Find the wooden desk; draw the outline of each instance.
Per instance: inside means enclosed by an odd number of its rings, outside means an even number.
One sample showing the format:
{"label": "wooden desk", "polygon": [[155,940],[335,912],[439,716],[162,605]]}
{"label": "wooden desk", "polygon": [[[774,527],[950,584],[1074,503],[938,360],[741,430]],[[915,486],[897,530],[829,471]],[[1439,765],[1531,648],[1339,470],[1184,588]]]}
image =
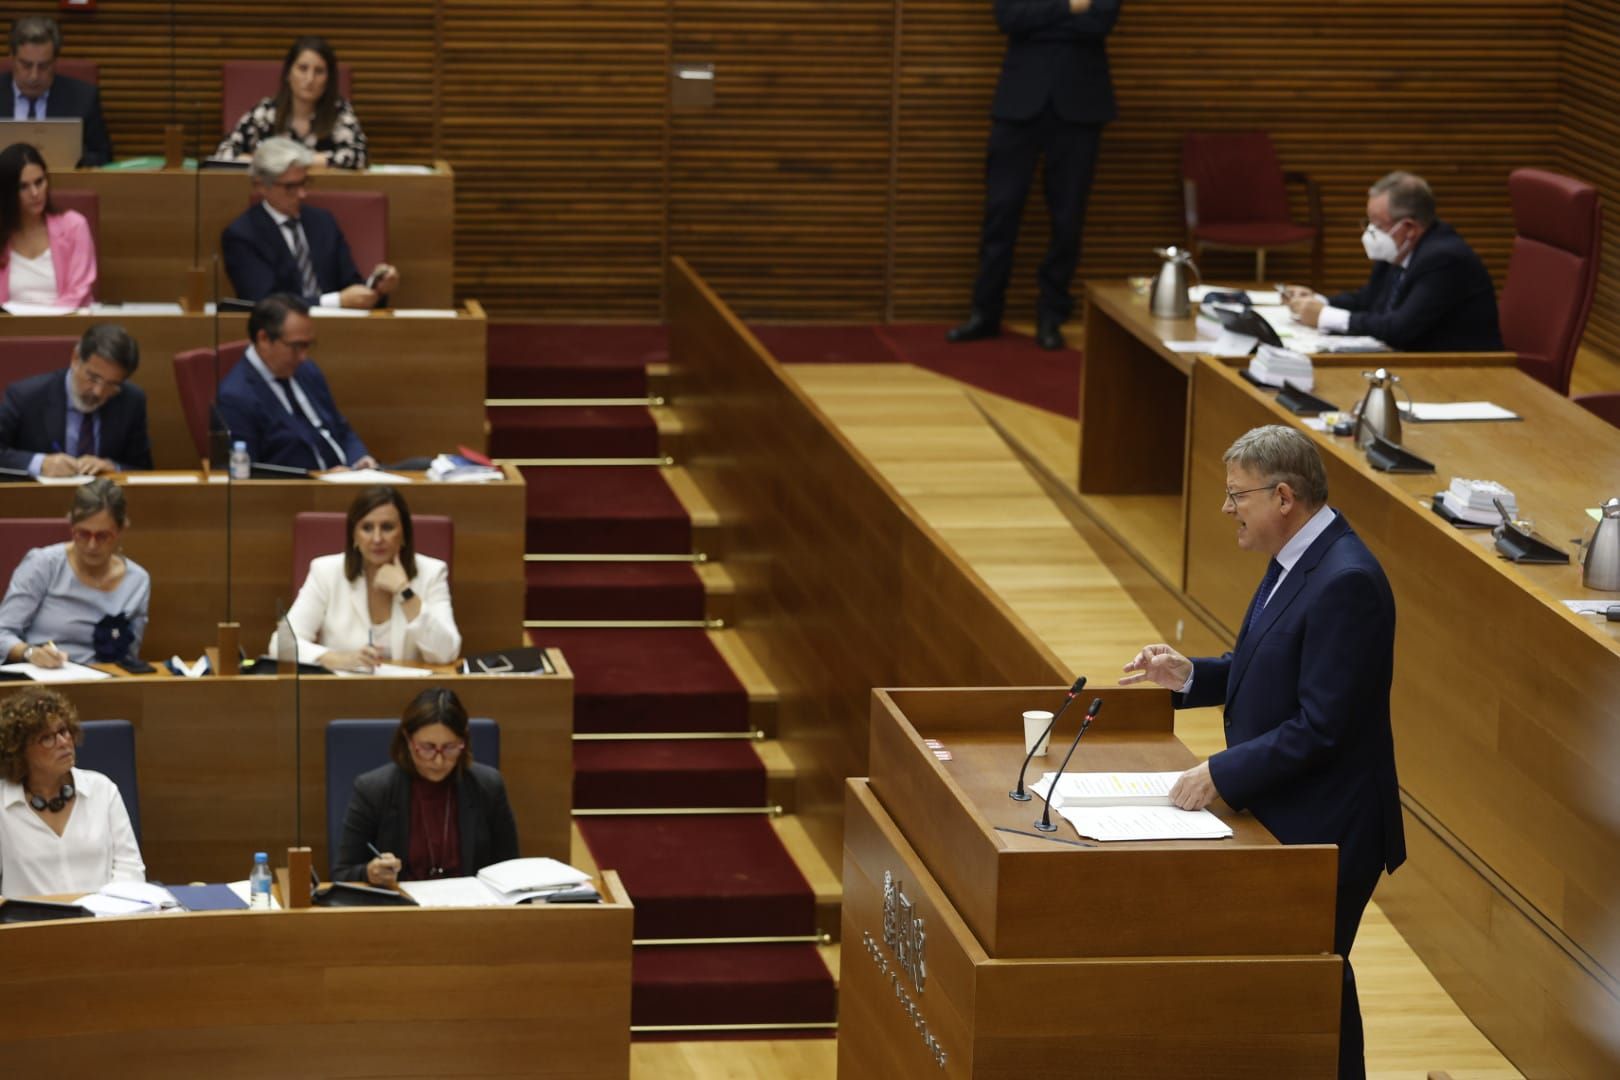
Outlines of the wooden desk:
{"label": "wooden desk", "polygon": [[[229,500],[231,525],[230,616],[242,624],[242,645],[252,654],[265,647],[279,606],[284,609],[292,603],[293,518],[302,511],[346,512],[358,489],[314,480],[253,480],[232,485],[198,482],[200,473],[172,473],[173,482],[124,484],[131,522],[123,549],[152,575],[150,618],[143,655],[161,660],[178,653],[189,660],[214,641],[215,625],[226,618],[227,601],[225,533]],[[487,484],[413,483],[402,488],[414,514],[446,514],[455,521],[455,551],[450,571],[456,621],[468,654],[510,647],[521,640],[523,614],[525,486],[516,469],[507,466],[505,480]],[[64,517],[73,498],[72,489],[31,483],[0,484],[0,515],[7,517]]]}
{"label": "wooden desk", "polygon": [[[1080,401],[1079,493],[1082,501],[1166,586],[1184,589],[1187,490],[1185,480],[1191,418],[1189,383],[1197,357],[1168,349],[1163,341],[1196,339],[1196,318],[1162,319],[1151,315],[1146,298],[1121,281],[1091,281],[1086,284],[1085,342]],[[1466,364],[1514,365],[1512,354],[1386,353],[1312,356],[1317,368],[1361,370],[1372,366],[1433,367]]]}
{"label": "wooden desk", "polygon": [[[322,317],[315,324],[318,345],[314,353],[339,408],[374,455],[383,462],[456,449],[456,445],[485,448],[486,318],[475,301],[450,318],[400,318],[383,311],[362,318]],[[0,316],[0,337],[81,336],[90,325],[116,321],[134,335],[141,349],[141,363],[134,380],[147,394],[149,430],[158,469],[195,469],[199,458],[183,417],[173,366],[174,354],[215,344],[215,319],[206,315]],[[233,313],[219,318],[218,341],[245,340],[247,314]],[[62,357],[66,368],[71,350]]]}
{"label": "wooden desk", "polygon": [[551,652],[558,675],[537,677],[435,676],[429,679],[309,676],[217,677],[186,679],[162,675],[59,684],[84,719],[126,719],[134,726],[142,820],[142,848],[149,878],[168,881],[237,880],[247,875],[254,850],[283,851],[298,837],[313,849],[314,867],[326,877],[325,727],[338,718],[398,718],[412,697],[429,686],[448,685],[457,692],[471,716],[490,716],[501,726],[501,767],[515,815],[523,854],[568,859],[571,798],[573,679],[559,653]]}
{"label": "wooden desk", "polygon": [[[1019,712],[1053,696],[1055,689],[874,690],[870,781],[850,780],[846,808],[839,1051],[840,1075],[1197,1077],[1334,1076],[1342,961],[1331,953],[1336,855],[1331,845],[1280,846],[1252,817],[1217,806],[1236,834],[1225,841],[1109,844],[1083,848],[994,830],[997,824],[1029,830],[1043,803],[1011,801],[1007,794],[1023,751]],[[1104,689],[1105,709],[1070,768],[1085,770],[1180,769],[1195,759],[1172,735],[1169,696],[1162,691]],[[1045,769],[1056,769],[1078,717],[1065,720]],[[923,743],[924,736],[940,740],[954,757],[941,763]],[[924,978],[914,978],[904,959],[916,948]],[[921,941],[905,934],[912,919],[921,919]],[[1075,838],[1064,822],[1055,836]]]}
{"label": "wooden desk", "polygon": [[0,926],[0,945],[9,969],[0,996],[0,1050],[10,1075],[43,1074],[69,1060],[90,1073],[136,1077],[209,1076],[415,1076],[628,1077],[632,906],[616,875],[602,873],[603,904],[457,909],[401,908],[175,914]]}
{"label": "wooden desk", "polygon": [[[1456,530],[1429,510],[1430,497],[1454,476],[1496,479],[1516,492],[1521,514],[1559,544],[1594,529],[1583,510],[1614,494],[1620,475],[1620,437],[1603,422],[1514,369],[1397,370],[1419,401],[1490,400],[1522,414],[1523,422],[1404,425],[1404,444],[1438,466],[1431,476],[1374,472],[1350,439],[1311,433],[1326,460],[1331,500],[1379,558],[1394,590],[1398,614],[1392,710],[1411,861],[1379,887],[1378,902],[1471,1018],[1528,1075],[1611,1075],[1620,1070],[1620,1049],[1606,1034],[1620,1029],[1620,934],[1620,815],[1615,814],[1616,702],[1620,700],[1620,626],[1568,612],[1560,599],[1620,599],[1581,587],[1579,566],[1518,566],[1495,555],[1489,530]],[[1219,455],[1239,433],[1260,423],[1300,423],[1225,366],[1200,360],[1194,378],[1187,592],[1229,631],[1235,630],[1262,569],[1263,558],[1235,550],[1231,523],[1219,511],[1225,483]],[[1351,400],[1363,382],[1354,371],[1319,372],[1317,392],[1336,403]]]}
{"label": "wooden desk", "polygon": [[[95,190],[100,196],[97,298],[103,302],[174,301],[186,293],[186,273],[196,264],[207,268],[219,249],[221,231],[250,204],[251,182],[245,172],[177,170],[173,171],[69,170],[52,174],[52,184],[63,190]],[[395,175],[327,169],[311,174],[319,190],[384,192],[389,197],[389,261],[400,269],[401,283],[390,301],[395,308],[450,308],[454,298],[454,172],[441,160],[428,175]],[[231,285],[221,269],[221,294],[232,295]]]}

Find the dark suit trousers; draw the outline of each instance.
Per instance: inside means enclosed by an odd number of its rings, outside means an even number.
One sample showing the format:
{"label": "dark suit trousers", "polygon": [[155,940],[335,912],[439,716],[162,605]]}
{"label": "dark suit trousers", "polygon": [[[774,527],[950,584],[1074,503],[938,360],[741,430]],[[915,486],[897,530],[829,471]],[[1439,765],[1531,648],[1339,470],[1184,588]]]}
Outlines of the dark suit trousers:
{"label": "dark suit trousers", "polygon": [[1336,898],[1334,951],[1344,958],[1338,1077],[1342,1080],[1361,1080],[1365,1077],[1364,1038],[1355,979],[1349,958],[1362,916],[1383,871],[1382,831],[1378,829],[1363,829],[1355,832],[1356,840],[1340,847]]}
{"label": "dark suit trousers", "polygon": [[993,119],[986,157],[986,194],[977,275],[973,292],[973,308],[991,321],[1000,321],[1024,205],[1039,159],[1044,155],[1044,190],[1051,228],[1046,254],[1039,271],[1038,316],[1063,321],[1075,307],[1069,288],[1079,259],[1086,207],[1096,165],[1102,128],[1099,124],[1064,123],[1049,102],[1035,119],[1022,122]]}

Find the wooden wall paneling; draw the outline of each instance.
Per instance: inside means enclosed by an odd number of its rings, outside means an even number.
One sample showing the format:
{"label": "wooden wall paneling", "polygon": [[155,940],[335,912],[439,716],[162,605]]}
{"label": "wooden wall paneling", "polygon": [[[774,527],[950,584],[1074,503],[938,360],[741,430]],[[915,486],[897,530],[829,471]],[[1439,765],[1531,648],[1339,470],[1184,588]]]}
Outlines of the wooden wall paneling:
{"label": "wooden wall paneling", "polygon": [[1585,344],[1606,354],[1612,360],[1620,360],[1620,153],[1620,62],[1620,0],[1566,0],[1557,131],[1559,170],[1597,186],[1603,195],[1605,219],[1605,242],[1596,299],[1585,334]]}
{"label": "wooden wall paneling", "polygon": [[837,5],[791,0],[762,5],[706,0],[674,0],[674,61],[715,63],[715,106],[708,111],[676,112],[671,117],[670,250],[686,259],[747,317],[872,321],[883,319],[889,200],[891,71],[894,22],[893,0],[845,0]]}
{"label": "wooden wall paneling", "polygon": [[664,114],[668,65],[664,0],[599,0],[586,6],[445,0],[442,113],[443,153],[457,168],[457,295],[477,297],[493,313],[649,321],[659,318],[664,218]]}

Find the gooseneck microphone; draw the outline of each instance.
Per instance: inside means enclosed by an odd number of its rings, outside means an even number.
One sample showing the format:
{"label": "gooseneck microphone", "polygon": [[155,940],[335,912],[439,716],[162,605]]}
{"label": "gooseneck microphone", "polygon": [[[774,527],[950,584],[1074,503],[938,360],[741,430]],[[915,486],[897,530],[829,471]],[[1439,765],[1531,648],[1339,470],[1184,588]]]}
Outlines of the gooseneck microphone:
{"label": "gooseneck microphone", "polygon": [[1047,739],[1065,710],[1087,683],[1087,676],[1081,675],[1067,693],[1066,698],[1040,737],[1031,746],[1022,764],[1017,785],[1008,795],[1015,801],[1028,801],[1032,797],[1025,791],[1025,779],[1027,768],[1036,750]]}
{"label": "gooseneck microphone", "polygon": [[1048,791],[1045,808],[1041,819],[1035,823],[1035,827],[1042,832],[1054,832],[1058,828],[1050,822],[1051,799],[1055,794],[1057,786],[1079,742],[1102,707],[1103,700],[1099,697],[1094,698],[1087,710],[1086,714],[1063,762],[1056,774],[1052,786]]}

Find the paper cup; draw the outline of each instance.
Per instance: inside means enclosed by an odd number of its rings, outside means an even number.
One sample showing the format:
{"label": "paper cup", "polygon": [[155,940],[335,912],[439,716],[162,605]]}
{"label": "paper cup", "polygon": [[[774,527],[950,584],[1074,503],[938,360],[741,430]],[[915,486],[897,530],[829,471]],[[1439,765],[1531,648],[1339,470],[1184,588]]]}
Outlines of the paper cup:
{"label": "paper cup", "polygon": [[1048,728],[1052,721],[1054,713],[1044,710],[1029,710],[1022,713],[1024,728],[1026,753],[1033,751],[1035,756],[1044,757],[1047,752],[1049,737]]}

